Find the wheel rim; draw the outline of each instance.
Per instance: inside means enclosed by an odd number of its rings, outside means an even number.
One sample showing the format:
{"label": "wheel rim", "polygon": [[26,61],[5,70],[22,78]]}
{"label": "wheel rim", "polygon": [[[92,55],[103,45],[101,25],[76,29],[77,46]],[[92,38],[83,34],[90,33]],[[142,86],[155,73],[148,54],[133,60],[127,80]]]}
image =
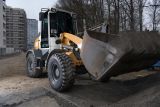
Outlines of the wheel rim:
{"label": "wheel rim", "polygon": [[59,77],[60,75],[60,73],[58,69],[56,69],[55,73],[56,77]]}
{"label": "wheel rim", "polygon": [[58,80],[60,77],[60,70],[59,72],[58,66],[53,64],[52,67],[51,71],[52,70],[51,74],[52,72],[51,76],[52,74],[53,81],[58,81]]}

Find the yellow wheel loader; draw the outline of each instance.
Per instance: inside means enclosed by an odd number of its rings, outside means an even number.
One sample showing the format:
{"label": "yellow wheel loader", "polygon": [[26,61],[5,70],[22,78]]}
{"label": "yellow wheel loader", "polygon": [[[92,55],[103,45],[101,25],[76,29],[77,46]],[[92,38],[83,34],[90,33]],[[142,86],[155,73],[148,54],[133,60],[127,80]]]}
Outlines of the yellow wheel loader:
{"label": "yellow wheel loader", "polygon": [[77,74],[89,73],[95,80],[106,81],[111,77],[130,72],[137,71],[141,70],[148,67],[156,62],[160,57],[160,36],[158,33],[148,32],[123,32],[116,35],[112,34],[107,34],[90,31],[85,30],[83,37],[76,36],[77,32],[76,14],[63,10],[53,8],[49,9],[42,8],[40,13],[41,29],[41,34],[36,40],[34,45],[34,49],[28,51],[26,56],[27,68],[27,74],[29,77],[36,78],[41,77],[43,71],[47,71],[50,84],[53,89],[60,92],[65,91],[69,89],[73,86],[75,77],[76,73]]}

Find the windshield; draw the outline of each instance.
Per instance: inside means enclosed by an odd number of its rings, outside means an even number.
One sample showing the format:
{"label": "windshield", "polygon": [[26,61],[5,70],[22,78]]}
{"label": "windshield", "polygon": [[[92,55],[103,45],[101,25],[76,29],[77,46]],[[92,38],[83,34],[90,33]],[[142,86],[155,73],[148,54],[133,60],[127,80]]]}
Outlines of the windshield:
{"label": "windshield", "polygon": [[58,37],[61,33],[65,32],[74,34],[73,21],[73,20],[70,14],[63,12],[57,12],[55,13],[51,13],[50,18],[50,29],[56,29],[57,31],[57,35]]}

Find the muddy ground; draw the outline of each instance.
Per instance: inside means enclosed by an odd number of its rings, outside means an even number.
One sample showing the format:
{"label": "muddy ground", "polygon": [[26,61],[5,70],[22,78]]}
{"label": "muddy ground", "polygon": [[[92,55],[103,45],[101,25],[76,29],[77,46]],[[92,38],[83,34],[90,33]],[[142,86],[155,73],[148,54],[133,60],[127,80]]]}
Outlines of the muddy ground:
{"label": "muddy ground", "polygon": [[142,71],[134,73],[127,74],[112,78],[108,83],[102,83],[90,80],[88,75],[77,77],[76,82],[72,90],[68,92],[64,93],[57,93],[51,89],[48,82],[47,75],[42,78],[37,79],[33,79],[26,77],[25,72],[25,54],[21,54],[16,56],[10,56],[7,58],[0,59],[0,107],[160,107],[160,73],[155,71],[151,72],[147,71]]}

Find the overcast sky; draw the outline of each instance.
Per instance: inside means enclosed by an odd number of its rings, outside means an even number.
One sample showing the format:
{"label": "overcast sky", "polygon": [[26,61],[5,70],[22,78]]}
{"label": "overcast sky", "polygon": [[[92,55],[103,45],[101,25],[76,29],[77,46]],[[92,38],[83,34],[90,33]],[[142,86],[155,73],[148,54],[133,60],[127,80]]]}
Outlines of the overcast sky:
{"label": "overcast sky", "polygon": [[42,7],[43,8],[48,8],[52,6],[56,3],[57,0],[6,0],[6,4],[9,6],[16,8],[21,8],[25,10],[27,15],[27,18],[36,19],[38,20],[39,18],[39,13]]}

